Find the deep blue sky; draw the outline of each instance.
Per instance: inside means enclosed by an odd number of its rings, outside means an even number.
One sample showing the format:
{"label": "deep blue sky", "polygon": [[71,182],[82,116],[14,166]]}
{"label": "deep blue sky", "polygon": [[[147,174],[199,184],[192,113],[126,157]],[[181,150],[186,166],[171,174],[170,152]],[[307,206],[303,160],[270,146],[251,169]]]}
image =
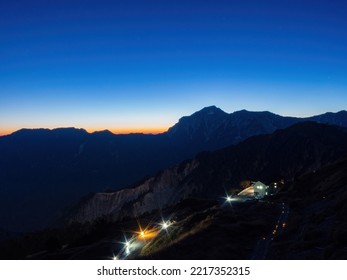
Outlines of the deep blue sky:
{"label": "deep blue sky", "polygon": [[347,1],[313,1],[219,0],[209,1],[125,0],[121,1],[91,0],[37,0],[23,1],[1,1],[0,8],[0,134],[24,127],[56,127],[69,126],[82,127],[91,130],[107,128],[114,131],[164,129],[174,124],[178,118],[210,105],[215,105],[228,112],[243,109],[260,111],[267,110],[286,115],[304,116],[347,109]]}

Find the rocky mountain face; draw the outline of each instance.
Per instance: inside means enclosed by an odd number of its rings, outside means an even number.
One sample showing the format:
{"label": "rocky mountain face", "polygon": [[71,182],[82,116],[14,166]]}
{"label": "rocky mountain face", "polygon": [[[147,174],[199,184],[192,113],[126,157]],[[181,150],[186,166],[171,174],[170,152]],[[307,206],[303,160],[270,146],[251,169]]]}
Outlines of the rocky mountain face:
{"label": "rocky mountain face", "polygon": [[97,193],[79,207],[78,211],[73,216],[69,221],[82,223],[87,222],[91,222],[99,218],[107,216],[113,220],[119,220],[126,217],[136,217],[153,210],[162,209],[175,204],[185,198],[188,198],[195,190],[188,183],[185,187],[184,182],[187,176],[192,173],[199,163],[195,159],[161,172],[154,177],[152,177],[136,187],[124,189],[115,192],[105,193]]}
{"label": "rocky mountain face", "polygon": [[227,114],[215,106],[211,106],[193,114],[192,116],[181,118],[177,124],[168,130],[168,136],[172,138],[176,138],[183,144],[192,149],[194,145],[207,146],[204,150],[211,150],[221,148],[232,144],[236,144],[252,136],[271,133],[278,129],[285,128],[304,119],[289,117],[284,117],[268,112],[251,112],[244,110],[235,112],[231,114]]}
{"label": "rocky mountain face", "polygon": [[134,188],[121,190],[113,193],[97,193],[84,203],[70,219],[70,221],[84,222],[107,216],[114,220],[118,220],[127,217],[134,217],[156,209],[161,209],[173,205],[186,198],[191,197],[209,198],[213,197],[217,198],[235,190],[243,180],[258,180],[269,182],[281,179],[292,180],[303,174],[317,169],[342,157],[347,154],[347,132],[343,128],[309,122],[293,125],[293,126],[283,130],[279,130],[272,134],[253,137],[237,145],[213,152],[205,152],[200,154],[192,160],[184,162],[170,169],[163,171]]}
{"label": "rocky mountain face", "polygon": [[[181,118],[177,124],[164,133],[157,135],[131,134],[125,135],[115,135],[108,131],[89,133],[82,129],[67,128],[50,130],[44,129],[24,129],[7,136],[0,137],[0,226],[11,231],[26,231],[50,225],[61,216],[64,208],[77,202],[83,196],[91,192],[106,192],[119,189],[151,176],[160,170],[166,169],[186,159],[195,157],[200,151],[210,151],[236,144],[252,136],[269,133],[306,120],[276,115],[269,112],[249,112],[244,110],[228,114],[214,106],[203,109],[190,116]],[[311,118],[315,121],[347,127],[347,112],[343,111],[337,113],[329,113]]]}
{"label": "rocky mountain face", "polygon": [[200,145],[198,150],[213,150],[239,143],[248,138],[256,135],[265,134],[269,134],[279,129],[286,128],[296,123],[310,121],[347,127],[347,111],[341,111],[337,113],[328,113],[316,116],[305,118],[285,117],[268,112],[252,112],[245,110],[237,111],[233,113],[229,114],[214,106],[210,106],[203,109],[188,117],[182,117],[179,122],[168,130],[167,135],[172,139],[196,152],[196,145]]}

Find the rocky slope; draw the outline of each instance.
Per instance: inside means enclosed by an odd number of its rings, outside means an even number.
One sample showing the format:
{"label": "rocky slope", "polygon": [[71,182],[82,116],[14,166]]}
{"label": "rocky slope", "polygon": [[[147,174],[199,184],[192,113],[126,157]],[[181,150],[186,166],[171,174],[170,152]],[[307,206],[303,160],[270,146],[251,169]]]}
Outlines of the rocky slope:
{"label": "rocky slope", "polygon": [[[11,231],[26,231],[41,228],[55,223],[62,215],[63,209],[78,202],[80,198],[91,192],[102,192],[118,189],[149,176],[153,176],[156,172],[170,167],[186,159],[195,157],[200,151],[210,151],[236,144],[254,135],[270,133],[306,119],[284,117],[268,112],[251,112],[244,110],[229,114],[214,106],[209,106],[189,116],[181,118],[168,132],[157,135],[132,134],[124,135],[115,135],[108,131],[89,133],[82,129],[67,128],[50,130],[46,129],[24,129],[7,136],[0,137],[0,226]],[[338,113],[329,113],[308,119],[343,126],[347,127],[347,111],[342,111]]]}
{"label": "rocky slope", "polygon": [[[85,203],[81,205],[76,214],[69,221],[83,223],[93,221],[104,216],[117,220],[127,217],[136,217],[156,209],[162,209],[175,204],[185,198],[190,196],[193,192],[194,188],[184,187],[184,180],[198,165],[198,161],[191,161],[159,173],[158,175],[147,180],[135,188],[123,189],[115,192],[107,193],[96,193]],[[181,186],[180,190],[177,186]]]}
{"label": "rocky slope", "polygon": [[114,221],[126,217],[132,217],[174,204],[190,196],[199,197],[218,197],[238,187],[240,181],[248,179],[269,182],[284,178],[286,180],[292,180],[305,173],[319,168],[338,159],[347,154],[347,130],[337,127],[309,122],[297,124],[289,128],[277,131],[273,134],[253,137],[235,146],[213,152],[206,152],[199,155],[193,160],[184,162],[174,168],[168,169],[149,179],[143,183],[132,189],[126,189],[112,193],[97,193],[82,205],[70,220],[80,222],[91,221],[104,216],[111,217]]}

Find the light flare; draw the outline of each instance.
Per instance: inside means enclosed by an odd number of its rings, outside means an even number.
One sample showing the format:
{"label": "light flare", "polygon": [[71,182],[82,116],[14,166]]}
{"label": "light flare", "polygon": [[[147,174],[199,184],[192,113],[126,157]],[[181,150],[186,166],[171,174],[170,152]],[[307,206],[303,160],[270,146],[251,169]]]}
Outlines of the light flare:
{"label": "light flare", "polygon": [[138,231],[138,236],[136,237],[140,240],[147,240],[152,239],[158,235],[158,231],[153,229],[154,230],[143,230],[139,232]]}
{"label": "light flare", "polygon": [[167,229],[169,226],[169,224],[165,222],[163,222],[162,227],[163,229]]}

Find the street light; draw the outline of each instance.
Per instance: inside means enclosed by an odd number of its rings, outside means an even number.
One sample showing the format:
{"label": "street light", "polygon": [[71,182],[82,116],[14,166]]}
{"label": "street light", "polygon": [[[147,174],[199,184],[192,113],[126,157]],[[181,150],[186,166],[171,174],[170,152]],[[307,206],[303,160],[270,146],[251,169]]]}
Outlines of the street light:
{"label": "street light", "polygon": [[163,223],[161,225],[162,229],[166,230],[170,225],[168,222],[163,221]]}

